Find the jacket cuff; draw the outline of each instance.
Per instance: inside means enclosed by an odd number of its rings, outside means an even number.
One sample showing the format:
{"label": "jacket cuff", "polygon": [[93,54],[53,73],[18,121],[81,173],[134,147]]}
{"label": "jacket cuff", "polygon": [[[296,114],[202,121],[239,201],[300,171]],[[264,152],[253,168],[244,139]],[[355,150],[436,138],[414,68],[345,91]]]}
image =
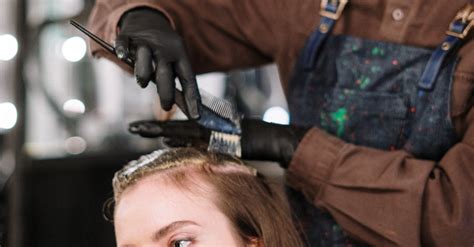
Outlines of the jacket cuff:
{"label": "jacket cuff", "polygon": [[313,201],[319,197],[324,189],[325,184],[327,184],[330,178],[340,151],[348,144],[341,140],[317,128],[312,128],[306,134],[298,146],[294,154],[289,166],[286,179],[289,186],[297,190],[302,191],[309,200]]}

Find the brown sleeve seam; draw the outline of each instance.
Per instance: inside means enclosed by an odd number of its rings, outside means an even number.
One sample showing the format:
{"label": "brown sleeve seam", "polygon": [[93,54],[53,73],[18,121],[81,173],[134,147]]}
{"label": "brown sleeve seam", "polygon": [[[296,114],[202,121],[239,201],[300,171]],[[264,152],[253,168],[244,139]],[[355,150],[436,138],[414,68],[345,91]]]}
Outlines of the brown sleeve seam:
{"label": "brown sleeve seam", "polygon": [[320,181],[321,185],[314,199],[315,204],[321,197],[322,199],[326,186],[328,186],[329,185],[333,175],[335,168],[335,164],[337,164],[337,160],[340,158],[341,154],[342,153],[351,146],[347,143],[344,143],[344,144],[335,155],[335,157],[332,161],[332,164],[326,164],[326,167],[328,167],[327,179],[326,180],[318,179]]}
{"label": "brown sleeve seam", "polygon": [[111,6],[102,2],[100,2],[99,1],[98,6],[102,6],[103,7],[107,10],[109,11],[112,10]]}
{"label": "brown sleeve seam", "polygon": [[465,80],[468,80],[473,81],[474,79],[474,73],[463,71],[457,71],[454,73],[454,77],[457,78]]}

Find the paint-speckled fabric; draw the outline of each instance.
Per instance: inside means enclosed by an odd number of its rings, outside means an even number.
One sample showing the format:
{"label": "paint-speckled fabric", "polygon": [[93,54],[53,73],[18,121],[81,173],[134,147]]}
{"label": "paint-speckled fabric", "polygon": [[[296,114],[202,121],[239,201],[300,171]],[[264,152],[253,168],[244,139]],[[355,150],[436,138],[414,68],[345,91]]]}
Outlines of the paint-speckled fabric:
{"label": "paint-speckled fabric", "polygon": [[[311,70],[305,70],[301,60],[297,64],[289,92],[289,104],[292,114],[292,124],[319,127],[331,134],[353,144],[386,150],[405,149],[418,158],[423,159],[439,160],[451,146],[458,142],[449,115],[449,99],[452,77],[456,60],[454,56],[448,59],[439,74],[433,91],[418,91],[418,83],[433,50],[339,35],[329,37],[320,53],[316,66]],[[345,234],[329,214],[325,213],[306,202],[298,192],[289,189],[289,196],[306,232],[306,237],[311,246],[329,246],[358,245]]]}

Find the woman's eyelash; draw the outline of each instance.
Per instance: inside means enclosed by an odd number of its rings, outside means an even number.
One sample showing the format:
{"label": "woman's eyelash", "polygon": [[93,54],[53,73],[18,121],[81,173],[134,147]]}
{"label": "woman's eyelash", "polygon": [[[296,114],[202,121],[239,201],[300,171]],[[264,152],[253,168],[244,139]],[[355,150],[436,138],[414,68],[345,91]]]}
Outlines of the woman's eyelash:
{"label": "woman's eyelash", "polygon": [[192,239],[179,239],[181,240],[176,240],[172,241],[172,245],[169,247],[189,247],[192,242]]}

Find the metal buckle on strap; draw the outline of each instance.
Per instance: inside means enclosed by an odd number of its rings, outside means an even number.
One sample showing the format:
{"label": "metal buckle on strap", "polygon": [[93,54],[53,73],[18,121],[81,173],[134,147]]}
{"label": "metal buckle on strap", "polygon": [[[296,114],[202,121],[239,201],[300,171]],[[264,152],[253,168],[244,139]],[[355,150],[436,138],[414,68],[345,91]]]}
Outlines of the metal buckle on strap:
{"label": "metal buckle on strap", "polygon": [[[320,15],[331,19],[336,20],[340,17],[343,11],[343,10],[348,2],[348,0],[338,0],[340,1],[334,0],[322,0],[321,2]],[[335,13],[330,11],[326,10],[327,4],[328,6],[328,1],[331,1],[331,4],[337,5],[337,9]]]}
{"label": "metal buckle on strap", "polygon": [[[447,31],[446,34],[452,36],[462,39],[466,37],[468,34],[470,30],[474,25],[474,5],[470,4],[467,4],[463,9],[458,12],[456,16],[453,20],[450,25],[450,30]],[[456,22],[460,22],[459,21],[464,24],[466,24],[466,25],[462,31],[463,32],[457,32],[453,31],[455,26]]]}

